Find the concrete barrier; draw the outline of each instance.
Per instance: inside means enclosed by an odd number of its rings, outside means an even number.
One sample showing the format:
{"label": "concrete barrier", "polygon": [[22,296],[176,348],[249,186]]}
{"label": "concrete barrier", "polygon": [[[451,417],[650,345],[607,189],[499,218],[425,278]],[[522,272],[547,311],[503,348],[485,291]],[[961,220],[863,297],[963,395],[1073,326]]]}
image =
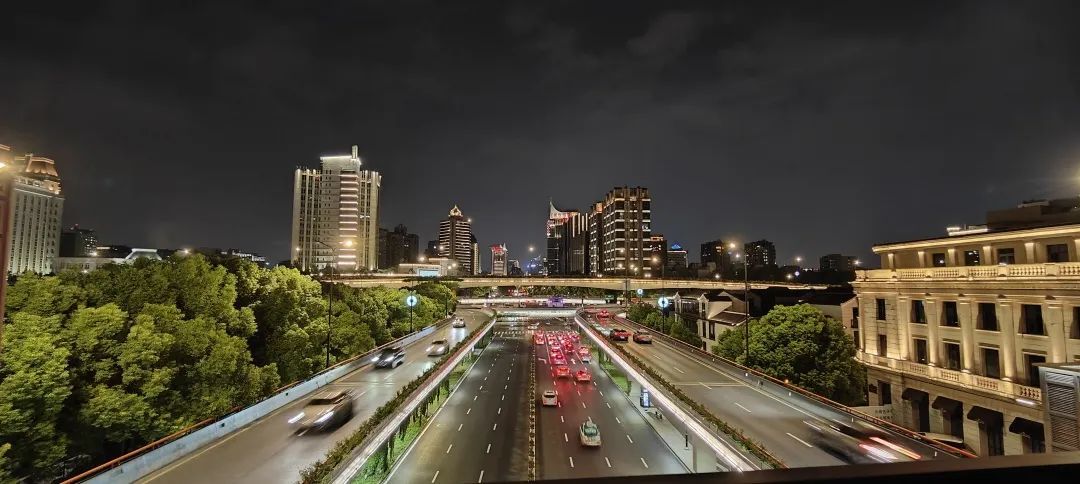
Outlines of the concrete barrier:
{"label": "concrete barrier", "polygon": [[173,435],[74,477],[63,482],[117,483],[125,484],[134,482],[167,465],[279,409],[351,372],[370,364],[370,356],[384,348],[393,345],[407,345],[433,333],[438,325],[426,327],[418,332],[388,343],[317,374],[309,379],[290,386],[252,405],[213,421],[205,423],[201,428],[185,430],[183,435]]}

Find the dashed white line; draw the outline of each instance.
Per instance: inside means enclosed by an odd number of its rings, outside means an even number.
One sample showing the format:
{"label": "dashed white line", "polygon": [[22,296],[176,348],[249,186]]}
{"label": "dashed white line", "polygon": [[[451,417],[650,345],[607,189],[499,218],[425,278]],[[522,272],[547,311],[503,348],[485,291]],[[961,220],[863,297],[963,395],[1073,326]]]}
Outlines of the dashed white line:
{"label": "dashed white line", "polygon": [[611,403],[605,402],[606,406],[610,409],[612,408],[610,404]]}
{"label": "dashed white line", "polygon": [[[483,387],[483,385],[481,385],[478,390],[478,391],[482,391]],[[485,379],[486,381],[486,378]]]}
{"label": "dashed white line", "polygon": [[642,456],[640,459],[642,463],[645,467],[645,468],[649,468],[648,464],[647,463]]}
{"label": "dashed white line", "polygon": [[483,482],[484,472],[484,470],[481,470],[480,473],[478,481],[477,480],[478,484],[479,484]]}
{"label": "dashed white line", "polygon": [[487,446],[485,453],[488,454],[490,454],[491,444],[490,442]]}
{"label": "dashed white line", "polygon": [[627,434],[626,436],[628,440],[630,443],[634,443],[631,437]]}
{"label": "dashed white line", "polygon": [[611,468],[612,466],[609,459],[606,456],[604,459],[606,463],[608,468]]}
{"label": "dashed white line", "polygon": [[461,431],[463,427],[463,423],[461,424],[459,424],[459,426],[457,430],[458,431],[460,432]]}
{"label": "dashed white line", "polygon": [[501,416],[501,408],[502,407],[498,408],[497,414],[500,414]]}
{"label": "dashed white line", "polygon": [[564,432],[564,441],[567,442],[568,442],[568,434]]}
{"label": "dashed white line", "polygon": [[734,402],[735,405],[749,413],[752,413],[752,411],[744,406],[737,402]]}
{"label": "dashed white line", "polygon": [[616,421],[621,424],[621,420],[617,417],[615,417]]}
{"label": "dashed white line", "polygon": [[687,373],[686,372],[677,367],[675,367],[673,366],[674,369],[679,372],[683,374]]}
{"label": "dashed white line", "polygon": [[571,469],[572,468],[574,468],[574,462],[572,457],[569,457],[569,461]]}
{"label": "dashed white line", "polygon": [[563,423],[565,423],[564,417],[561,414],[560,416],[560,421]]}
{"label": "dashed white line", "polygon": [[504,393],[501,397],[501,400],[505,400],[505,395]]}
{"label": "dashed white line", "polygon": [[445,453],[448,454],[449,454],[453,446],[453,444],[450,444]]}
{"label": "dashed white line", "polygon": [[603,390],[598,390],[600,395],[603,397],[604,395],[602,391]]}
{"label": "dashed white line", "polygon": [[497,429],[497,424],[496,422],[493,426],[493,431]]}
{"label": "dashed white line", "polygon": [[587,408],[586,404],[584,403],[586,402],[582,402],[582,404],[583,408]]}
{"label": "dashed white line", "polygon": [[786,433],[787,435],[801,443],[808,447],[813,447],[811,444],[790,433]]}
{"label": "dashed white line", "polygon": [[467,415],[471,413],[471,407],[467,409],[466,413]]}
{"label": "dashed white line", "polygon": [[438,469],[430,482],[433,483],[437,480],[438,476],[440,471]]}
{"label": "dashed white line", "polygon": [[476,401],[478,397],[478,394],[476,397],[475,395],[473,400]]}

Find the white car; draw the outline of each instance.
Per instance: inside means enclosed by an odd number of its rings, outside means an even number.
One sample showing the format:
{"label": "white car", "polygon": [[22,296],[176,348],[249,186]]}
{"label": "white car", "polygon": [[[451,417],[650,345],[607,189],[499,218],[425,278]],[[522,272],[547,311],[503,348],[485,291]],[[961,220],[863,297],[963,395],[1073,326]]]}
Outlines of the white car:
{"label": "white car", "polygon": [[582,446],[591,447],[601,447],[601,437],[598,428],[590,418],[580,426],[579,431],[580,441]]}
{"label": "white car", "polygon": [[446,340],[435,340],[427,349],[427,356],[438,356],[445,355],[448,350],[448,344]]}
{"label": "white car", "polygon": [[591,361],[591,355],[588,353],[579,353],[579,355],[581,362],[586,363],[592,362]]}
{"label": "white car", "polygon": [[461,317],[457,317],[453,320],[452,327],[455,328],[465,328],[466,326],[465,322]]}
{"label": "white car", "polygon": [[557,393],[553,390],[547,390],[542,393],[541,402],[543,406],[558,406],[558,398]]}

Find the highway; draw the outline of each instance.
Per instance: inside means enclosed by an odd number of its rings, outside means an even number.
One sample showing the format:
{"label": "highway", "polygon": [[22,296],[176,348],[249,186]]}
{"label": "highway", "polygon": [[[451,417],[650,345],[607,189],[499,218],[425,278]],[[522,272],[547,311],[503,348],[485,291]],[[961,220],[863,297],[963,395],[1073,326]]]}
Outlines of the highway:
{"label": "highway", "polygon": [[[819,405],[809,405],[801,398],[784,399],[743,381],[742,374],[732,374],[726,369],[655,337],[652,344],[640,344],[633,342],[617,343],[650,366],[670,382],[678,386],[692,399],[704,405],[716,416],[743,431],[789,467],[805,467],[845,465],[849,462],[814,444],[814,433],[805,422],[824,419],[851,420],[846,415]],[[919,443],[897,436],[894,441],[927,458],[934,457],[934,450]],[[629,327],[619,321],[614,325]]]}
{"label": "highway", "polygon": [[[594,357],[591,363],[583,363],[573,354],[567,353],[567,362],[572,372],[586,368],[593,376],[593,383],[578,383],[571,379],[554,379],[552,366],[544,356],[549,345],[535,345],[539,351],[536,369],[536,394],[532,396],[534,404],[539,405],[540,393],[551,388],[559,393],[560,407],[537,407],[537,442],[539,479],[558,479],[653,474],[679,474],[689,472],[668,446],[637,411],[623,393],[599,366]],[[603,444],[598,448],[585,448],[579,442],[579,426],[590,417],[599,428]],[[564,326],[563,322],[545,321],[540,329],[549,330],[562,329],[577,330],[576,326]]]}
{"label": "highway", "polygon": [[524,324],[513,325],[501,322],[495,325],[494,337],[446,403],[430,421],[415,443],[396,464],[387,482],[394,483],[444,482],[449,483],[474,482],[523,481],[528,479],[528,405],[532,402],[527,398],[529,359],[533,352],[525,337]]}
{"label": "highway", "polygon": [[[470,330],[479,327],[489,317],[480,311],[458,311],[467,323],[467,328],[453,329],[446,323],[433,333],[406,347],[406,356],[403,364],[395,369],[377,369],[370,365],[357,369],[318,391],[309,394],[255,422],[224,437],[142,479],[155,484],[207,482],[250,483],[295,483],[299,477],[299,471],[322,457],[338,441],[349,435],[381,405],[392,398],[400,387],[413,380],[434,363],[435,358],[426,355],[426,347],[435,339],[446,339],[453,345],[465,338]],[[327,433],[307,432],[293,432],[287,420],[301,410],[312,395],[330,389],[346,389],[355,392],[354,416],[342,426]]]}

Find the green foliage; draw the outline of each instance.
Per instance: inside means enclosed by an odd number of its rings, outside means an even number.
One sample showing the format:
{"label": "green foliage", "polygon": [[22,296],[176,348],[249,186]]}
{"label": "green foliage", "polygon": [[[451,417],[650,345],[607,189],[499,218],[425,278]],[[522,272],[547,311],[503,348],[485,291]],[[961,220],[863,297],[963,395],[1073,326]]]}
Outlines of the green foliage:
{"label": "green foliage", "polygon": [[[130,265],[108,265],[88,273],[71,271],[55,276],[22,275],[9,289],[6,308],[11,322],[0,338],[0,448],[0,474],[46,481],[55,475],[54,466],[68,457],[85,454],[96,463],[241,405],[253,403],[284,383],[304,379],[323,369],[329,328],[332,363],[367,351],[408,331],[408,311],[403,302],[407,291],[383,288],[357,289],[339,285],[334,287],[334,304],[328,328],[326,286],[291,268],[264,269],[236,257],[220,260],[215,265],[199,254],[160,261],[141,259]],[[420,304],[412,311],[415,328],[426,326],[441,316],[443,305],[432,296],[455,303],[455,288],[444,284],[420,284]]]}
{"label": "green foliage", "polygon": [[[841,324],[809,305],[777,306],[762,318],[750,323],[750,366],[772,376],[847,405],[863,405],[865,400],[866,371],[854,358],[856,350],[854,344],[846,334]],[[722,334],[713,351],[719,355],[745,365],[746,361],[743,329],[739,328]]]}
{"label": "green foliage", "polygon": [[10,462],[6,455],[11,449],[11,444],[0,444],[0,483],[14,482],[14,478],[8,470],[10,467]]}

